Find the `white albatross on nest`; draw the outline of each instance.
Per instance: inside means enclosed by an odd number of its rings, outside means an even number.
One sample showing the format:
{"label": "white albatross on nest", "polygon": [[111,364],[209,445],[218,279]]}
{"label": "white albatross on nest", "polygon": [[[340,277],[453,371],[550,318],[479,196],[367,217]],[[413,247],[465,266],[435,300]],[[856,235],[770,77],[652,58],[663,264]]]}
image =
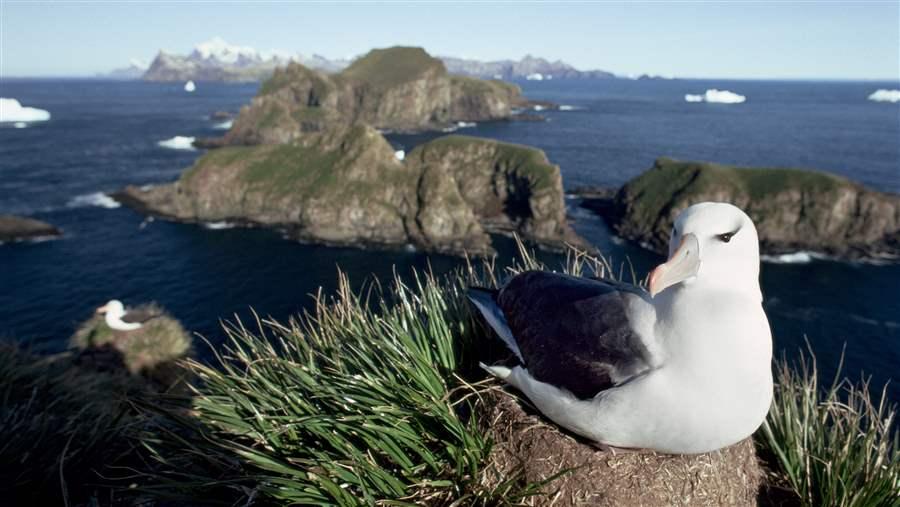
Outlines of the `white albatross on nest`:
{"label": "white albatross on nest", "polygon": [[765,419],[772,399],[771,335],[758,281],[760,261],[757,231],[749,217],[737,207],[723,203],[701,203],[685,209],[676,219],[671,235],[668,261],[654,269],[649,280],[649,291],[624,283],[529,270],[514,277],[498,291],[470,289],[469,297],[517,358],[518,366],[482,366],[524,393],[544,415],[569,431],[610,447],[650,449],[667,453],[706,453],[735,443],[751,435]]}
{"label": "white albatross on nest", "polygon": [[96,313],[103,314],[105,322],[111,329],[119,331],[130,331],[138,329],[142,327],[144,323],[159,316],[159,314],[135,310],[130,310],[126,311],[122,302],[114,299],[109,301],[103,306],[97,308]]}

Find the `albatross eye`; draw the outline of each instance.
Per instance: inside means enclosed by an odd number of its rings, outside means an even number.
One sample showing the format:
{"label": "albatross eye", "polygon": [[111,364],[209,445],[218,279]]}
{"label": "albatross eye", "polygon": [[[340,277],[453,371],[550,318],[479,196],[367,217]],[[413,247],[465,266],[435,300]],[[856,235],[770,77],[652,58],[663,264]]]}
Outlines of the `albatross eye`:
{"label": "albatross eye", "polygon": [[716,235],[716,238],[724,243],[729,243],[734,235],[737,233],[735,232],[728,232],[730,233],[725,233]]}

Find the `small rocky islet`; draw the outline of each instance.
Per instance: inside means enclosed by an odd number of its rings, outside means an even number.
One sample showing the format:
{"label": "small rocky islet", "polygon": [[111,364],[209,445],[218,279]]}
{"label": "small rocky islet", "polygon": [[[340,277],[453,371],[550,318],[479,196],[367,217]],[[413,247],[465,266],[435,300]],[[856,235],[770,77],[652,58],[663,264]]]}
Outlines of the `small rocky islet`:
{"label": "small rocky islet", "polygon": [[0,215],[0,243],[5,242],[12,242],[41,239],[42,238],[54,238],[62,235],[62,231],[56,227],[46,222],[32,218],[24,217],[13,215]]}

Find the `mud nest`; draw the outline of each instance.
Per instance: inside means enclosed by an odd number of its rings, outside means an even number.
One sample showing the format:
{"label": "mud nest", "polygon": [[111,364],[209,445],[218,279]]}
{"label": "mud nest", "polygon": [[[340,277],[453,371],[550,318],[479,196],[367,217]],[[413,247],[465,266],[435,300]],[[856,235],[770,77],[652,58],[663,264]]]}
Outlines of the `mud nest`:
{"label": "mud nest", "polygon": [[482,480],[485,486],[492,487],[516,477],[526,483],[539,483],[560,475],[543,485],[540,494],[524,499],[525,505],[544,506],[723,506],[756,505],[763,474],[751,439],[711,453],[696,455],[668,455],[645,451],[600,450],[587,442],[562,431],[535,412],[527,403],[498,388],[482,394],[484,409],[482,423],[494,443]]}

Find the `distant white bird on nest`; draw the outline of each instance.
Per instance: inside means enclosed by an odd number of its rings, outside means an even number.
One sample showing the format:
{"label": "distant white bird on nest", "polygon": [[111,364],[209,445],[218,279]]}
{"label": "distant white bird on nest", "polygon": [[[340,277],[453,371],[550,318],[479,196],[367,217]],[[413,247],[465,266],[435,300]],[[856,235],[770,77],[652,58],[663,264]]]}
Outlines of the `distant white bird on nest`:
{"label": "distant white bird on nest", "polygon": [[669,260],[651,272],[648,292],[631,284],[535,271],[518,274],[498,291],[471,289],[468,296],[518,359],[518,366],[484,366],[489,372],[519,389],[551,420],[577,434],[610,447],[650,449],[668,453],[703,453],[731,445],[751,435],[765,419],[771,402],[773,388],[771,370],[772,345],[769,324],[761,305],[758,235],[750,218],[737,207],[723,203],[701,203],[683,210],[676,220],[670,237]]}
{"label": "distant white bird on nest", "polygon": [[104,315],[105,322],[111,329],[121,331],[130,331],[138,329],[142,327],[144,323],[160,315],[148,312],[133,310],[126,311],[122,302],[114,299],[109,301],[103,306],[97,308],[96,313]]}

